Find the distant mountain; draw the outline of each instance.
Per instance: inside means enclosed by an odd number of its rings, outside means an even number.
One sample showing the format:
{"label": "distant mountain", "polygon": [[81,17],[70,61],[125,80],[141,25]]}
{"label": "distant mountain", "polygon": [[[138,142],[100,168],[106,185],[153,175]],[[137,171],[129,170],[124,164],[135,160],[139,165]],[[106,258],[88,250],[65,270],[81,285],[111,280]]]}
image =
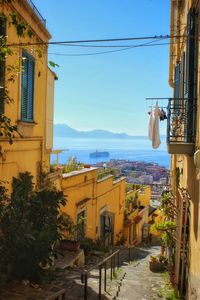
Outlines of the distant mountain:
{"label": "distant mountain", "polygon": [[[109,131],[103,130],[98,130],[86,131],[82,131],[76,130],[70,127],[66,124],[55,124],[54,127],[54,136],[57,137],[65,137],[84,138],[90,138],[109,139],[131,139],[136,138],[136,136],[132,136],[125,133],[114,133]],[[146,137],[144,136],[137,136],[137,138],[146,139]]]}

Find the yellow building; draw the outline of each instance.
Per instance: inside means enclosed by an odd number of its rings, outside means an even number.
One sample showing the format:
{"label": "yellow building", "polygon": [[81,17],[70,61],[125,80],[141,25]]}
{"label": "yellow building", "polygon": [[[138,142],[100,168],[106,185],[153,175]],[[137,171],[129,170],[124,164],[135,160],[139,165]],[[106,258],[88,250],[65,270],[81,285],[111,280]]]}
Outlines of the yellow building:
{"label": "yellow building", "polygon": [[172,154],[171,163],[172,184],[174,199],[176,220],[178,226],[177,230],[175,254],[175,278],[177,286],[180,291],[181,295],[187,299],[200,299],[200,205],[199,193],[200,167],[200,113],[199,108],[200,104],[199,91],[200,84],[199,77],[200,66],[199,61],[199,40],[200,2],[195,0],[175,1],[171,0],[171,31],[170,56],[169,83],[172,88],[174,93],[173,98],[169,100],[167,141],[168,145],[168,152]]}
{"label": "yellow building", "polygon": [[98,168],[91,167],[87,168],[84,168],[80,170],[63,174],[61,180],[62,189],[68,200],[66,207],[63,207],[62,211],[68,214],[72,219],[75,224],[76,224],[80,217],[85,219],[81,233],[82,236],[78,236],[79,239],[84,236],[92,239],[95,241],[100,240],[107,244],[112,244],[117,242],[122,238],[123,234],[124,211],[125,203],[125,193],[126,185],[125,178],[121,178],[115,181],[113,180],[113,176],[111,175],[105,177],[98,181]]}
{"label": "yellow building", "polygon": [[126,240],[126,245],[132,245],[140,243],[145,239],[147,238],[148,232],[149,213],[151,193],[151,187],[149,186],[142,186],[142,187],[135,185],[133,190],[129,191],[126,196],[128,203],[126,208],[124,224],[124,236]]}
{"label": "yellow building", "polygon": [[[28,43],[47,43],[51,37],[46,27],[45,21],[34,6],[31,1],[22,0],[9,3],[1,1],[0,8],[0,20],[1,24],[0,31],[0,36],[7,36],[7,44],[24,44],[24,46],[10,47],[13,51],[13,55],[8,55],[5,63],[1,61],[1,70],[0,79],[2,87],[6,86],[9,92],[9,96],[13,99],[13,103],[4,103],[2,88],[0,95],[0,113],[5,115],[11,119],[12,124],[16,125],[19,133],[13,140],[13,144],[9,145],[7,138],[0,138],[0,180],[11,182],[13,176],[17,176],[21,172],[29,171],[34,177],[34,182],[36,182],[38,172],[42,165],[45,166],[47,171],[49,170],[50,153],[52,148],[53,124],[53,116],[54,82],[56,75],[48,68],[47,53],[47,44],[27,46]],[[27,29],[28,27],[29,33],[22,36],[17,35],[16,25],[12,24],[13,20],[22,25],[23,23]],[[10,75],[7,71],[6,67],[10,65],[14,66],[18,69],[14,82],[7,82]],[[7,22],[4,16],[8,17]]]}

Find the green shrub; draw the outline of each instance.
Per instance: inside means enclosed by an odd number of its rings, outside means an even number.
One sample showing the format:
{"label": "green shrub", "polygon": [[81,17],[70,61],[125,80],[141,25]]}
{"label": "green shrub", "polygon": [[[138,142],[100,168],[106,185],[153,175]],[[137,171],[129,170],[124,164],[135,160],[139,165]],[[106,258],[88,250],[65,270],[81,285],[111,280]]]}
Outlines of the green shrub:
{"label": "green shrub", "polygon": [[[39,280],[46,267],[52,264],[53,260],[56,255],[56,248],[57,242],[60,238],[58,225],[59,215],[59,210],[61,206],[66,204],[66,200],[64,197],[63,192],[59,191],[47,184],[46,188],[35,192],[31,174],[26,172],[20,174],[18,178],[13,178],[13,191],[9,200],[10,201],[0,201],[0,245],[0,267],[2,271],[17,278],[26,278],[32,280]],[[7,198],[5,189],[0,199]],[[1,192],[3,189],[1,186]]]}
{"label": "green shrub", "polygon": [[93,250],[94,246],[94,243],[92,239],[85,237],[81,242],[80,246],[82,250],[83,248],[84,252],[86,255]]}

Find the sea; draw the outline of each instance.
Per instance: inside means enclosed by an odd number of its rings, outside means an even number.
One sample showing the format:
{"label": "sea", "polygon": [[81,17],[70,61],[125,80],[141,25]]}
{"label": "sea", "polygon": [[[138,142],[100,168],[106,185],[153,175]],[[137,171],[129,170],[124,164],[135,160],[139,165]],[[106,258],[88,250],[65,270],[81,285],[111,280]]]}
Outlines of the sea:
{"label": "sea", "polygon": [[[78,161],[83,163],[92,165],[101,162],[107,162],[113,159],[119,159],[133,161],[153,162],[165,167],[169,169],[170,163],[170,156],[167,152],[166,147],[166,138],[164,137],[161,138],[161,146],[157,149],[153,149],[151,145],[151,141],[145,137],[135,137],[131,139],[92,139],[82,138],[54,137],[54,149],[59,149],[64,151],[58,156],[60,164],[66,164],[71,157],[76,157]],[[90,158],[90,153],[97,151],[109,151],[109,157],[101,158]],[[56,162],[56,157],[53,153],[51,156],[51,162],[52,164]]]}

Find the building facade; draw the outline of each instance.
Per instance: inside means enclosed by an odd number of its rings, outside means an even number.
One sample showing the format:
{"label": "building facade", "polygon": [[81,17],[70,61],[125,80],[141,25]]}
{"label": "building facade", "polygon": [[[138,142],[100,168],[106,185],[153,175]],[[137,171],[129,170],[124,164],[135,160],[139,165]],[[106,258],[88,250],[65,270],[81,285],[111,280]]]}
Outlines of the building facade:
{"label": "building facade", "polygon": [[173,98],[169,99],[168,112],[168,129],[167,136],[168,152],[172,154],[171,161],[171,183],[174,196],[175,212],[177,224],[175,255],[175,282],[180,292],[181,296],[187,299],[200,299],[200,209],[199,193],[200,167],[199,155],[200,141],[200,114],[199,107],[200,101],[199,94],[200,90],[199,73],[200,69],[199,58],[199,40],[200,2],[195,0],[184,0],[180,1],[171,0],[171,22],[170,26],[171,30],[169,77],[169,83],[173,90]]}
{"label": "building facade", "polygon": [[[33,176],[36,184],[38,172],[42,166],[49,170],[50,162],[50,154],[53,144],[52,140],[53,132],[53,116],[54,82],[56,76],[48,67],[47,48],[47,44],[51,36],[46,27],[45,21],[31,1],[26,0],[6,2],[8,1],[0,1],[0,13],[1,29],[0,36],[7,36],[7,43],[13,52],[12,55],[8,55],[5,61],[1,61],[0,72],[0,81],[1,85],[0,100],[0,113],[11,119],[11,123],[17,126],[18,134],[15,134],[12,145],[10,145],[7,138],[3,137],[0,138],[0,179],[11,184],[13,176],[17,177],[20,172],[29,171]],[[13,99],[12,103],[6,103],[5,98],[5,89],[8,89],[9,97]],[[17,70],[11,74],[8,69],[10,65]],[[12,74],[15,80],[8,80]]]}
{"label": "building facade", "polygon": [[151,186],[146,186],[134,185],[134,189],[128,192],[126,196],[129,200],[126,206],[124,225],[124,235],[126,242],[127,246],[138,244],[143,241],[147,241],[149,232],[149,224],[148,226],[149,219],[149,213],[151,194]]}
{"label": "building facade", "polygon": [[94,241],[100,240],[106,245],[111,245],[117,243],[122,238],[123,234],[124,209],[125,205],[125,195],[126,185],[125,178],[121,178],[113,182],[113,176],[111,175],[105,177],[98,181],[98,168],[88,167],[90,168],[84,168],[80,170],[67,173],[62,175],[61,181],[62,189],[68,201],[66,207],[63,207],[62,211],[70,216],[75,225],[81,217],[84,219],[84,223],[81,235],[76,237],[79,239],[86,237],[90,238]]}

